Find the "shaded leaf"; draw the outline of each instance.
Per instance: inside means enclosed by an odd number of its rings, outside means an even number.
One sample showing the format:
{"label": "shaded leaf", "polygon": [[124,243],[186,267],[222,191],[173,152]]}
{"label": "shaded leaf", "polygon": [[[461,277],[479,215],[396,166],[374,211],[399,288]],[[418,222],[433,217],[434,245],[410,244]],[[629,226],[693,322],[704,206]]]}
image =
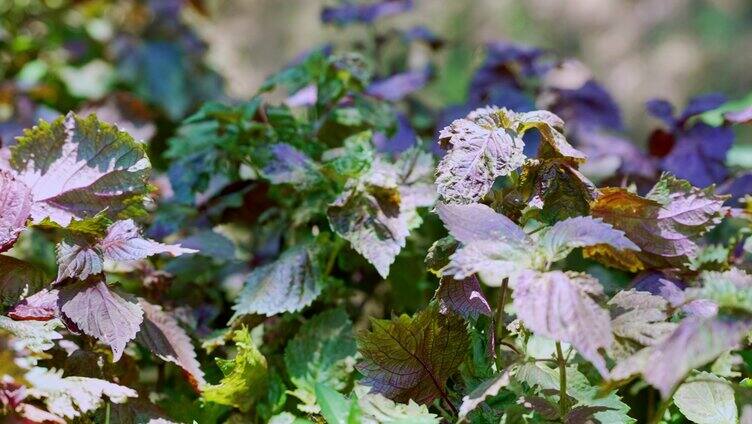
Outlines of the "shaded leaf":
{"label": "shaded leaf", "polygon": [[124,403],[129,398],[134,398],[138,396],[135,390],[100,379],[74,376],[63,377],[63,370],[57,371],[34,367],[24,377],[32,386],[28,392],[30,396],[43,399],[47,408],[51,413],[71,419],[85,413],[93,411],[102,406],[104,395],[113,403]]}
{"label": "shaded leaf", "polygon": [[308,188],[317,182],[321,177],[316,165],[310,158],[300,151],[288,144],[282,143],[271,146],[271,158],[263,169],[261,174],[273,184],[292,184],[299,188]]}
{"label": "shaded leaf", "polygon": [[317,264],[313,254],[307,246],[298,246],[287,250],[274,262],[255,269],[247,277],[243,288],[233,308],[235,312],[233,319],[245,314],[261,314],[269,316],[284,312],[294,312],[302,309],[312,303],[321,292],[322,288]]}
{"label": "shaded leaf", "polygon": [[701,274],[699,279],[702,285],[700,288],[691,288],[686,291],[688,299],[707,299],[712,301],[719,307],[746,311],[752,313],[752,275],[748,274],[744,271],[733,267],[731,270],[724,272],[718,272],[708,271]]}
{"label": "shaded leaf", "polygon": [[268,368],[266,358],[261,354],[253,343],[249,331],[244,328],[234,332],[233,339],[238,350],[237,356],[231,360],[216,358],[217,363],[223,374],[223,378],[218,384],[205,386],[202,397],[207,401],[213,402],[234,407],[244,411],[250,410],[256,402],[263,396],[267,383]]}
{"label": "shaded leaf", "polygon": [[581,286],[581,281],[592,277],[555,271],[544,273],[525,271],[512,281],[514,304],[518,317],[527,328],[539,335],[569,343],[585,358],[592,363],[603,376],[609,375],[605,362],[598,349],[607,349],[612,345],[613,339],[608,312],[592,300]]}
{"label": "shaded leaf", "polygon": [[674,403],[683,415],[692,422],[699,424],[736,424],[738,420],[738,414],[732,385],[727,381],[708,372],[701,372],[684,383],[679,387],[673,397]]}
{"label": "shaded leaf", "polygon": [[438,289],[435,296],[439,303],[441,313],[445,314],[449,311],[460,315],[466,318],[476,318],[480,315],[492,316],[492,311],[490,306],[483,293],[477,278],[473,275],[463,280],[456,280],[451,277],[442,277],[440,281]]}
{"label": "shaded leaf", "polygon": [[303,324],[294,338],[287,343],[284,356],[287,372],[296,389],[291,393],[305,403],[298,408],[311,414],[319,411],[314,407],[316,402],[315,389],[317,384],[321,383],[334,390],[341,390],[345,389],[355,362],[354,357],[357,352],[357,347],[351,323],[344,309],[332,309],[317,315]]}
{"label": "shaded leaf", "polygon": [[364,358],[356,367],[364,376],[361,384],[371,387],[374,393],[379,393],[398,402],[407,402],[411,399],[420,404],[428,404],[440,396],[447,396],[446,379],[455,373],[467,354],[469,343],[464,320],[454,314],[440,315],[437,306],[433,305],[412,317],[404,315],[388,320],[372,319],[372,330],[362,333],[358,338],[359,349]]}
{"label": "shaded leaf", "polygon": [[408,218],[400,203],[400,193],[395,181],[387,181],[392,177],[390,172],[384,175],[378,169],[369,175],[364,183],[348,188],[328,207],[327,214],[332,229],[350,243],[354,249],[372,264],[384,279],[388,276],[390,266],[405,243],[409,231]]}
{"label": "shaded leaf", "polygon": [[139,331],[135,338],[161,359],[175,364],[182,368],[193,387],[199,390],[205,385],[204,374],[196,357],[196,353],[190,338],[180,326],[174,317],[162,310],[160,306],[150,304],[143,299],[139,299],[139,305],[144,313],[144,318]]}
{"label": "shaded leaf", "polygon": [[25,227],[26,223],[30,216],[31,212],[32,199],[30,189],[22,182],[16,179],[10,172],[0,169],[0,252],[7,250],[13,245],[21,232]]}
{"label": "shaded leaf", "polygon": [[30,263],[5,255],[0,255],[0,310],[4,311],[8,307],[18,302],[22,297],[30,293],[35,293],[42,289],[48,281],[44,272]]}
{"label": "shaded leaf", "polygon": [[366,3],[344,3],[338,6],[326,7],[321,11],[321,20],[325,23],[333,23],[339,25],[346,25],[352,23],[372,23],[379,19],[409,11],[413,6],[413,0],[378,0]]}
{"label": "shaded leaf", "polygon": [[83,118],[70,113],[50,123],[42,121],[36,126],[26,131],[12,151],[11,164],[18,174],[18,180],[30,187],[32,198],[31,216],[35,224],[48,217],[54,222],[62,226],[67,226],[73,218],[84,218],[105,211],[110,218],[141,213],[148,189],[146,184],[150,171],[150,165],[143,148],[130,136],[111,125],[101,122],[93,115]]}
{"label": "shaded leaf", "polygon": [[510,379],[516,370],[516,368],[507,368],[496,376],[484,382],[477,387],[470,393],[463,397],[458,414],[458,422],[465,420],[468,414],[478,407],[486,398],[496,396],[500,390],[510,384]]}
{"label": "shaded leaf", "polygon": [[127,343],[135,337],[143,320],[143,311],[135,300],[123,297],[109,288],[103,280],[92,283],[80,281],[64,286],[60,291],[60,309],[64,316],[74,324],[81,332],[96,338],[111,347],[114,361],[119,360]]}

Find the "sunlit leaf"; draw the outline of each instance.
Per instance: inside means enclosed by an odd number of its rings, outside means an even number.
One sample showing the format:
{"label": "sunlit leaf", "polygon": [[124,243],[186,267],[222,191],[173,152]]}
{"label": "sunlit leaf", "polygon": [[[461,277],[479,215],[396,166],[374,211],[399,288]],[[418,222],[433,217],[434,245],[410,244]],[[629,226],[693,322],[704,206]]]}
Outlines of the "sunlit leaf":
{"label": "sunlit leaf", "polygon": [[609,305],[613,310],[611,324],[615,338],[615,342],[612,351],[615,356],[621,357],[633,353],[641,347],[654,345],[667,336],[675,329],[677,324],[672,322],[666,322],[669,316],[668,311],[668,302],[660,296],[656,296],[644,291],[627,290],[619,292],[609,301]]}
{"label": "sunlit leaf", "polygon": [[586,249],[586,254],[602,260],[607,264],[634,271],[647,268],[676,267],[686,267],[690,259],[698,253],[699,247],[697,243],[700,237],[719,223],[725,213],[723,205],[724,197],[715,195],[712,187],[704,190],[692,187],[686,181],[678,180],[665,174],[645,198],[619,188],[606,188],[601,190],[601,195],[591,206],[592,215],[624,232],[628,238],[641,248],[641,252],[624,252],[618,253],[605,246],[598,246]]}
{"label": "sunlit leaf", "polygon": [[515,241],[526,241],[527,237],[522,229],[508,218],[483,204],[471,204],[465,205],[438,203],[435,210],[452,236],[457,240],[466,244],[474,241],[483,240],[509,239]]}
{"label": "sunlit leaf", "polygon": [[71,113],[50,123],[43,121],[33,128],[26,131],[12,151],[11,164],[18,174],[18,179],[29,187],[32,196],[31,217],[36,224],[47,217],[64,227],[74,218],[84,218],[106,210],[107,215],[113,218],[141,214],[148,189],[146,182],[150,172],[150,164],[142,146],[134,141],[132,137],[113,126],[99,121],[94,115],[82,118]]}
{"label": "sunlit leaf", "polygon": [[75,324],[76,328],[86,334],[98,339],[112,348],[114,362],[119,360],[127,343],[135,337],[143,320],[143,311],[136,301],[128,296],[125,298],[108,287],[104,281],[90,282],[79,281],[65,286],[60,291],[60,309],[66,318]]}
{"label": "sunlit leaf", "polygon": [[539,244],[547,258],[553,262],[563,259],[575,248],[604,244],[616,250],[629,250],[640,251],[639,247],[625,237],[624,232],[616,229],[601,220],[588,217],[575,217],[558,222],[540,236]]}
{"label": "sunlit leaf", "polygon": [[361,422],[365,424],[406,424],[410,423],[419,424],[439,424],[439,418],[435,415],[429,412],[425,405],[419,405],[411,400],[406,404],[396,403],[380,394],[376,393],[370,393],[371,389],[365,386],[356,385],[353,391],[356,395],[358,399],[358,405],[361,411]]}
{"label": "sunlit leaf", "polygon": [[710,317],[686,317],[671,334],[655,345],[648,347],[621,361],[612,369],[611,376],[614,380],[625,379],[640,372],[647,382],[660,390],[661,394],[665,397],[669,396],[674,388],[690,370],[707,364],[726,351],[738,347],[741,341],[752,328],[752,321],[732,316],[719,315]]}
{"label": "sunlit leaf", "polygon": [[456,120],[449,126],[443,129],[440,134],[440,142],[450,149],[438,166],[436,182],[439,194],[447,201],[457,203],[469,203],[478,200],[488,192],[497,177],[506,175],[521,166],[525,157],[523,153],[524,143],[520,134],[512,127],[505,109],[491,108],[483,108],[472,112],[465,118]]}
{"label": "sunlit leaf", "polygon": [[19,234],[25,227],[25,225],[30,216],[32,200],[30,189],[22,182],[16,179],[10,172],[0,169],[0,252],[7,250],[14,244]]}
{"label": "sunlit leaf", "polygon": [[231,360],[216,358],[217,363],[223,373],[223,378],[218,384],[205,386],[202,397],[207,401],[213,402],[234,407],[247,412],[262,396],[266,388],[268,371],[266,358],[261,354],[253,343],[249,331],[245,328],[234,332],[233,339],[238,350],[237,356]]}
{"label": "sunlit leaf", "polygon": [[105,395],[112,403],[124,403],[129,398],[134,398],[138,396],[135,390],[100,379],[74,376],[63,377],[63,370],[58,371],[35,367],[26,374],[25,378],[32,386],[29,390],[29,395],[44,400],[49,412],[71,419],[79,416],[83,413],[91,412],[102,406]]}
{"label": "sunlit leaf", "polygon": [[519,275],[512,284],[514,304],[518,317],[526,327],[537,334],[569,343],[585,358],[590,361],[603,376],[608,376],[608,370],[599,349],[608,349],[613,342],[613,338],[609,314],[588,296],[587,291],[582,288],[582,280],[593,278],[585,275],[569,274],[558,271],[539,273],[528,271]]}
{"label": "sunlit leaf", "polygon": [[16,321],[7,317],[0,315],[0,330],[4,330],[15,337],[14,344],[19,348],[23,348],[27,349],[31,352],[41,352],[51,349],[54,345],[54,341],[62,339],[62,335],[54,330],[62,326],[59,320],[54,320],[42,322],[38,321]]}

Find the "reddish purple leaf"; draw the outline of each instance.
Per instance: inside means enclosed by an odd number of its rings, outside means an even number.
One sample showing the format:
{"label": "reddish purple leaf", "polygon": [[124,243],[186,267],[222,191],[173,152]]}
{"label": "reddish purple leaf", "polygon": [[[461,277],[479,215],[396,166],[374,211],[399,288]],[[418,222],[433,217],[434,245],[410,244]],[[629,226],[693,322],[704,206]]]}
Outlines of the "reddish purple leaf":
{"label": "reddish purple leaf", "polygon": [[50,320],[59,315],[59,308],[58,304],[59,290],[55,289],[50,290],[45,289],[37,293],[24,299],[12,307],[8,312],[8,316],[16,320],[30,320],[45,321]]}
{"label": "reddish purple leaf", "polygon": [[146,346],[153,353],[163,360],[174,363],[182,368],[192,386],[197,390],[201,390],[205,383],[204,374],[196,358],[196,354],[190,338],[171,315],[162,310],[160,306],[151,304],[140,298],[138,303],[144,312],[144,319],[136,339]]}
{"label": "reddish purple leaf", "polygon": [[473,276],[467,278],[463,280],[456,280],[452,277],[446,276],[441,279],[436,295],[440,305],[440,312],[445,314],[448,310],[467,318],[476,318],[480,315],[492,316],[492,311],[489,304],[483,294],[477,277]]}
{"label": "reddish purple leaf", "polygon": [[143,320],[143,311],[136,301],[129,296],[127,299],[110,289],[104,281],[93,283],[80,281],[63,287],[60,291],[60,308],[65,317],[73,323],[82,332],[98,339],[112,348],[114,362],[119,360],[127,343],[135,337]]}
{"label": "reddish purple leaf", "polygon": [[0,170],[0,252],[6,251],[13,245],[21,232],[25,227],[26,222],[30,216],[32,200],[30,190],[25,184],[18,180],[9,172],[4,170]]}

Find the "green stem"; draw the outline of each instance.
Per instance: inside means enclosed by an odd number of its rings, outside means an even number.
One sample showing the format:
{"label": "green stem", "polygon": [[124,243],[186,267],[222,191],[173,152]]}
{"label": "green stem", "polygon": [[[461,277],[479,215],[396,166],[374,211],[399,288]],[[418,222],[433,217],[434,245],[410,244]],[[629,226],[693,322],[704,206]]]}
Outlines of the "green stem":
{"label": "green stem", "polygon": [[666,411],[672,403],[673,395],[672,391],[671,395],[661,401],[657,410],[653,416],[650,422],[652,424],[657,424],[661,422]]}
{"label": "green stem", "polygon": [[336,262],[337,256],[344,244],[343,240],[338,237],[335,241],[326,264],[325,271],[324,275],[328,276],[331,272]]}
{"label": "green stem", "polygon": [[557,360],[559,369],[560,379],[559,395],[560,397],[559,401],[560,415],[563,420],[568,411],[567,389],[566,370],[566,360],[562,352],[561,343],[557,341],[556,346]]}
{"label": "green stem", "polygon": [[105,417],[105,424],[110,424],[110,402],[107,402],[106,404]]}
{"label": "green stem", "polygon": [[501,345],[503,341],[505,329],[505,324],[504,307],[506,303],[507,288],[508,284],[508,279],[504,277],[498,295],[498,299],[496,307],[496,317],[495,340],[494,347],[496,359],[497,371],[501,371],[501,359],[500,350],[496,348]]}

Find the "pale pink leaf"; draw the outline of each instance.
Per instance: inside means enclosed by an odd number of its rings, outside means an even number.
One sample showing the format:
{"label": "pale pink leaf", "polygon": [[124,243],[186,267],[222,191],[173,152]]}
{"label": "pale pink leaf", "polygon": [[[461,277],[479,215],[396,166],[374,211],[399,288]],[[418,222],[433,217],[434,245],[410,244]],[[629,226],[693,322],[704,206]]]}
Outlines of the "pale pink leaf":
{"label": "pale pink leaf", "polygon": [[590,361],[604,377],[609,374],[603,356],[599,353],[599,349],[608,349],[613,342],[609,313],[595,302],[580,286],[579,280],[593,278],[577,274],[555,271],[544,273],[526,271],[519,274],[512,283],[514,304],[518,317],[528,329],[539,335],[569,343],[586,359]]}
{"label": "pale pink leaf", "polygon": [[166,253],[174,256],[178,256],[185,253],[194,253],[198,250],[184,248],[179,245],[173,245],[161,243],[142,237],[140,233],[139,229],[133,220],[127,219],[128,220],[117,221],[108,228],[106,236],[97,246],[102,251],[104,258],[117,261],[130,261],[143,259],[156,254]]}
{"label": "pale pink leaf", "polygon": [[521,241],[528,240],[523,230],[508,218],[483,204],[455,204],[437,203],[435,210],[452,236],[457,240],[465,244],[479,240],[488,240],[507,239]]}
{"label": "pale pink leaf", "polygon": [[0,252],[7,250],[13,245],[21,232],[25,227],[26,222],[30,216],[32,200],[29,188],[22,182],[16,179],[10,172],[0,169]]}
{"label": "pale pink leaf", "polygon": [[135,337],[143,320],[143,310],[134,300],[124,298],[114,291],[110,289],[104,281],[93,283],[81,281],[64,286],[60,291],[60,308],[65,317],[76,325],[79,330],[86,334],[98,339],[112,348],[114,361],[118,361],[121,357],[127,343]]}

